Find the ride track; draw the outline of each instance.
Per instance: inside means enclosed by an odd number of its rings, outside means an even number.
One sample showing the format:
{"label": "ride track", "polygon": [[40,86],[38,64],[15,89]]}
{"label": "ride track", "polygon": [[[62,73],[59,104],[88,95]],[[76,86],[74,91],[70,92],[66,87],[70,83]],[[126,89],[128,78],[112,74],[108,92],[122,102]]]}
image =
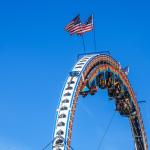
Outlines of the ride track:
{"label": "ride track", "polygon": [[[69,75],[65,85],[62,92],[59,107],[57,108],[54,132],[53,139],[54,137],[52,149],[55,150],[67,150],[74,149],[70,146],[71,144],[71,140],[73,123],[77,102],[79,94],[84,97],[88,94],[94,95],[97,91],[98,87],[102,89],[107,89],[109,97],[110,97],[115,101],[116,105],[116,110],[123,116],[128,117],[132,130],[135,146],[135,150],[148,150],[147,140],[141,115],[135,95],[130,83],[125,72],[124,72],[119,63],[108,54],[102,53],[95,53],[91,54],[87,54],[81,57],[75,65]],[[112,81],[108,79],[112,76],[108,76],[108,71],[113,76]],[[107,73],[107,78],[105,77]],[[90,90],[85,90],[88,88]],[[94,85],[93,87],[93,83],[95,83]]]}

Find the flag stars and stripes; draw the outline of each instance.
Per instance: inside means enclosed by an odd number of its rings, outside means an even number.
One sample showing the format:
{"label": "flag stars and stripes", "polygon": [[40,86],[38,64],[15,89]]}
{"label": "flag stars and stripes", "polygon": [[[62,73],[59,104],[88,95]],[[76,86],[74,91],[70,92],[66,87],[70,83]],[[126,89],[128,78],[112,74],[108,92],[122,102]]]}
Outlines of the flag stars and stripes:
{"label": "flag stars and stripes", "polygon": [[87,20],[84,24],[82,24],[80,19],[80,15],[77,15],[65,28],[66,31],[70,33],[70,35],[77,34],[77,35],[81,35],[92,30],[93,30],[94,26],[93,25],[93,15],[89,16]]}
{"label": "flag stars and stripes", "polygon": [[71,35],[77,32],[81,27],[80,15],[77,15],[65,28],[65,30],[71,34]]}
{"label": "flag stars and stripes", "polygon": [[82,29],[78,32],[77,33],[78,35],[83,34],[92,30],[93,30],[94,26],[93,25],[93,15],[91,15],[87,20],[85,24],[82,25]]}

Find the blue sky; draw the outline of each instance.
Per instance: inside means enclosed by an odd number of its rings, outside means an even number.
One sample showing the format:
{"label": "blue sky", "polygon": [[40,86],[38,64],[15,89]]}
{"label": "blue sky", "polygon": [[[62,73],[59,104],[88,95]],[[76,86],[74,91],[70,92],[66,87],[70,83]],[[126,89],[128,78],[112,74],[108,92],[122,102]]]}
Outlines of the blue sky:
{"label": "blue sky", "polygon": [[[150,83],[149,79],[150,37],[150,1],[121,1],[75,0],[77,1],[67,0],[60,1],[44,0],[16,0],[12,1],[10,0],[0,1],[0,2],[0,121],[0,149],[5,150],[39,150],[52,139],[55,115],[55,111],[58,104],[60,93],[67,75],[75,62],[77,58],[77,54],[83,52],[82,42],[80,37],[75,36],[71,37],[64,31],[64,27],[76,14],[80,13],[83,21],[93,12],[95,13],[95,21],[97,48],[98,51],[109,50],[114,58],[121,62],[122,66],[130,65],[130,69],[129,78],[136,94],[138,100],[146,100],[146,104],[140,104],[141,109],[149,143],[150,143],[150,108],[149,87]],[[72,147],[76,150],[96,150],[106,127],[114,111],[114,103],[109,101],[105,91],[100,91],[93,97],[89,96],[85,99],[80,97],[79,100],[74,123],[72,142]],[[133,149],[133,140],[131,136],[131,131],[129,125],[128,120],[116,114],[110,129],[103,142],[101,149],[106,150],[120,150]],[[85,34],[86,52],[93,52],[93,32]]]}

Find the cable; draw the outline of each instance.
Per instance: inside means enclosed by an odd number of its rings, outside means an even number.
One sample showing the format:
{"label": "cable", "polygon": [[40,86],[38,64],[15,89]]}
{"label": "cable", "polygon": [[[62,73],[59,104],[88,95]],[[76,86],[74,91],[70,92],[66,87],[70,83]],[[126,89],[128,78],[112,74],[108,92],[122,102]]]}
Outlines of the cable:
{"label": "cable", "polygon": [[102,137],[98,145],[97,150],[99,150],[101,147],[105,137],[111,125],[113,120],[116,113],[116,111],[115,111],[112,116],[109,122],[109,124],[108,124],[103,136]]}
{"label": "cable", "polygon": [[41,149],[44,150],[45,150],[53,143],[54,139],[51,141],[46,145]]}

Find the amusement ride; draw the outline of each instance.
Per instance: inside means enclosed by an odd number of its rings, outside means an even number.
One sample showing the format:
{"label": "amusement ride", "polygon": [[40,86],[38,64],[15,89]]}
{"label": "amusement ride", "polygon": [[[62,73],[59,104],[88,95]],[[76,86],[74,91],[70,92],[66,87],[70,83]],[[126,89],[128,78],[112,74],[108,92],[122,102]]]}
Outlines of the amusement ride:
{"label": "amusement ride", "polygon": [[[125,69],[121,67],[120,63],[116,60],[107,52],[96,52],[92,53],[84,53],[83,55],[79,55],[78,59],[76,63],[68,75],[68,77],[62,91],[58,108],[56,110],[56,117],[53,136],[52,147],[53,150],[72,150],[71,143],[73,124],[78,98],[80,96],[86,98],[87,95],[92,95],[94,96],[96,92],[100,89],[107,90],[108,96],[111,99],[115,102],[115,110],[122,116],[127,117],[130,123],[134,140],[135,150],[148,150],[147,138],[145,132],[141,114],[135,94],[128,78],[128,68]],[[92,17],[90,16],[85,24],[84,23],[82,26],[78,15],[66,26],[65,30],[72,34],[77,34],[82,36],[85,32],[92,31],[93,27]]]}

